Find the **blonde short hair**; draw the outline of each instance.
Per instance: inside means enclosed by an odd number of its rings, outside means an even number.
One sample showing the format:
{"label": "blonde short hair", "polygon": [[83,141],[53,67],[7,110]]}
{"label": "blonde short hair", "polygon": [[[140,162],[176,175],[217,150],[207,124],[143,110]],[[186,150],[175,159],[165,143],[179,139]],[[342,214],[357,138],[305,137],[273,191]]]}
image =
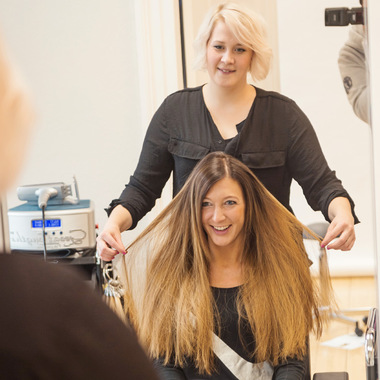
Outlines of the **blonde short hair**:
{"label": "blonde short hair", "polygon": [[207,48],[207,44],[217,22],[222,21],[229,27],[234,35],[241,44],[249,48],[254,52],[249,71],[253,80],[264,80],[269,71],[272,57],[272,50],[266,40],[266,26],[264,20],[259,14],[232,3],[223,3],[210,10],[204,19],[199,29],[198,34],[194,42],[195,53],[194,68],[198,70],[204,70],[207,65],[206,52]]}

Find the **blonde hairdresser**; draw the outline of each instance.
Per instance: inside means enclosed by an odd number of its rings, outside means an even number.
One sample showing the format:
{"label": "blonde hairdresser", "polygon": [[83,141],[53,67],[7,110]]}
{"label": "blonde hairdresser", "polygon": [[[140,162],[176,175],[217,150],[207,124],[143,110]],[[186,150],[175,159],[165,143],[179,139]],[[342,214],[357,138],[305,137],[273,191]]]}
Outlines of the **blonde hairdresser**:
{"label": "blonde hairdresser", "polygon": [[248,166],[276,199],[291,212],[290,190],[293,179],[300,184],[308,204],[316,211],[321,211],[326,219],[331,223],[321,245],[348,252],[353,246],[355,241],[354,225],[358,220],[354,213],[354,203],[333,170],[329,168],[312,125],[306,116],[294,101],[279,93],[262,89],[248,81],[250,76],[255,81],[265,79],[270,69],[272,51],[266,40],[265,24],[259,15],[234,3],[222,3],[211,9],[205,17],[195,41],[195,69],[207,69],[208,82],[197,87],[180,90],[166,97],[153,117],[147,131],[137,167],[119,198],[112,201],[107,210],[109,217],[97,240],[98,251],[103,260],[110,261],[119,253],[126,253],[121,237],[121,232],[134,228],[145,214],[151,210],[169,178],[173,178],[173,196],[178,193],[197,162],[211,152],[222,151],[235,157]]}

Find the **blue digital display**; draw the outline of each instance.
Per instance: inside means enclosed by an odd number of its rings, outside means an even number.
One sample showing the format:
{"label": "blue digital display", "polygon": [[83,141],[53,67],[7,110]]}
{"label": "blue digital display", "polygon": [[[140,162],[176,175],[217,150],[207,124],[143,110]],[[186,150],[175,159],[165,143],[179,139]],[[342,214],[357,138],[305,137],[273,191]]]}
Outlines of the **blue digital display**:
{"label": "blue digital display", "polygon": [[[45,222],[45,228],[56,228],[61,227],[61,219],[46,219]],[[41,228],[43,227],[43,223],[42,219],[38,219],[40,220],[32,220],[32,228]]]}

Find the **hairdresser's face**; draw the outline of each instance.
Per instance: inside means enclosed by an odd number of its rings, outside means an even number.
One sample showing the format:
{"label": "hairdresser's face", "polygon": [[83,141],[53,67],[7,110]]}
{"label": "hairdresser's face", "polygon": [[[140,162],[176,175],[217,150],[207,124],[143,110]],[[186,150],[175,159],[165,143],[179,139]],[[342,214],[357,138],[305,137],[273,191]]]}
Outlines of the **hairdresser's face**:
{"label": "hairdresser's face", "polygon": [[247,72],[249,71],[253,53],[250,49],[240,44],[238,40],[234,36],[229,27],[222,21],[218,21],[215,26],[207,45],[207,68],[211,81],[218,86],[234,88],[234,87],[246,85],[247,81]]}
{"label": "hairdresser's face", "polygon": [[245,214],[245,202],[241,187],[238,182],[230,178],[224,178],[212,186],[202,203],[202,221],[203,227],[207,235],[210,248],[212,253],[219,252],[234,253],[241,254],[243,239],[243,229]]}

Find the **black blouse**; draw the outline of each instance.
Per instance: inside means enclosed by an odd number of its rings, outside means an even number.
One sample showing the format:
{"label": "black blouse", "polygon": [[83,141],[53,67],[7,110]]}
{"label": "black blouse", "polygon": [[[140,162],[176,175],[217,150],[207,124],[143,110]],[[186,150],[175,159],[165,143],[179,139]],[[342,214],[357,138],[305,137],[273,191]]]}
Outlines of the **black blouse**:
{"label": "black blouse", "polygon": [[156,199],[160,197],[163,188],[173,171],[173,195],[177,194],[197,162],[211,152],[222,151],[237,158],[247,165],[265,186],[288,210],[292,211],[289,203],[291,182],[294,178],[300,185],[310,206],[315,210],[320,210],[328,221],[328,206],[335,197],[345,197],[349,199],[356,222],[358,222],[353,210],[354,204],[334,172],[329,168],[311,123],[294,101],[276,92],[269,92],[256,87],[256,97],[246,120],[237,126],[238,133],[233,139],[223,140],[205,104],[201,87],[177,91],[166,98],[153,117],[147,131],[137,168],[119,198],[112,201],[107,210],[108,214],[119,203],[129,210],[132,216],[134,228],[142,217],[154,206]]}

